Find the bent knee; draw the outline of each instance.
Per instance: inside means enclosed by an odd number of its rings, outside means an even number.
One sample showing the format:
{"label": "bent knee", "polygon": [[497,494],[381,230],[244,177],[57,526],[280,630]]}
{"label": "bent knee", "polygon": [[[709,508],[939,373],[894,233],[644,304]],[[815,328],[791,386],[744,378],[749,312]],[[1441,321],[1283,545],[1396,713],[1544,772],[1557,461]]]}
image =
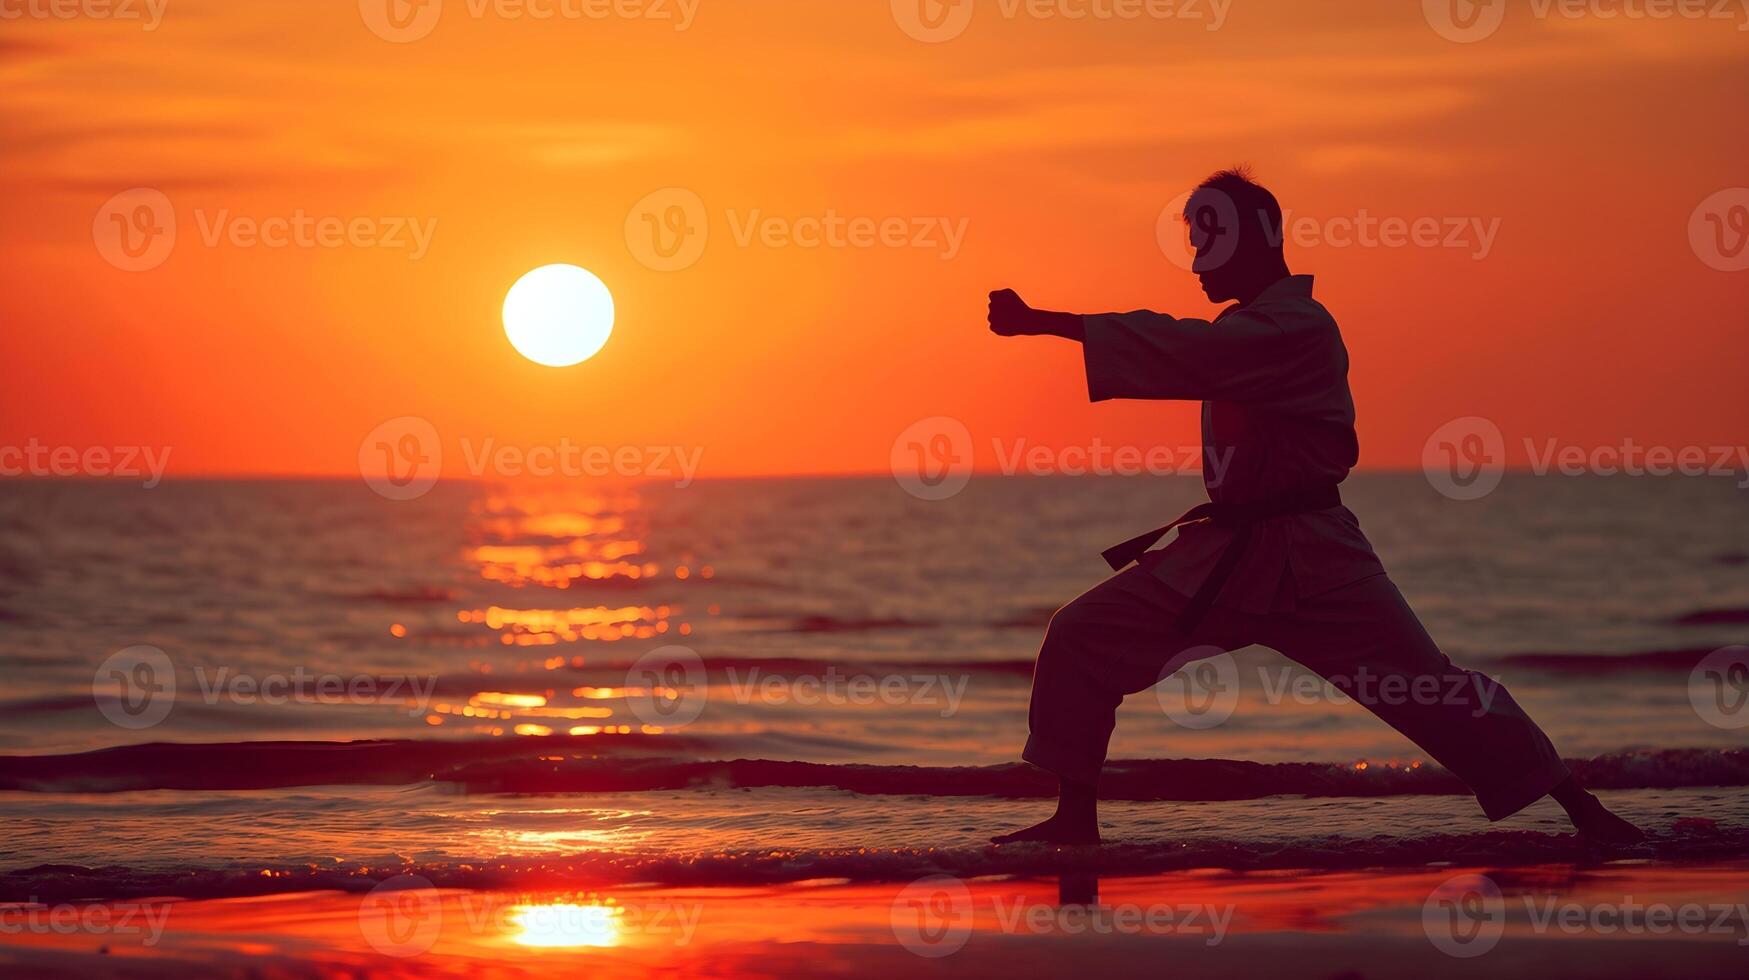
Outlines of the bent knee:
{"label": "bent knee", "polygon": [[1047,638],[1054,636],[1061,639],[1069,639],[1085,632],[1090,624],[1090,618],[1087,614],[1085,604],[1079,599],[1070,602],[1057,609],[1051,616],[1047,624],[1046,633]]}
{"label": "bent knee", "polygon": [[1098,628],[1098,622],[1084,599],[1077,599],[1059,608],[1051,617],[1047,625],[1041,655],[1048,651],[1061,650],[1079,646],[1094,635]]}

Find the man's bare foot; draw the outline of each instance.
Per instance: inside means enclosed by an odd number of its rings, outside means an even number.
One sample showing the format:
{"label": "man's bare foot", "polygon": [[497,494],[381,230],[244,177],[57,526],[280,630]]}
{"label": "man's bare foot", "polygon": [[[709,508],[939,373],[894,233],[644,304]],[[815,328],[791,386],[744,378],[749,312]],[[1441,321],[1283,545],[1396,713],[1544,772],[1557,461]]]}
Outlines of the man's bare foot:
{"label": "man's bare foot", "polygon": [[1051,818],[1025,829],[991,838],[994,844],[1029,842],[1072,845],[1100,843],[1097,814],[1097,788],[1059,776],[1059,795],[1057,809]]}
{"label": "man's bare foot", "polygon": [[1630,845],[1643,843],[1647,838],[1639,828],[1608,810],[1596,797],[1580,786],[1576,779],[1569,777],[1551,791],[1549,795],[1563,807],[1578,833],[1589,840],[1606,845]]}
{"label": "man's bare foot", "polygon": [[1586,794],[1586,798],[1569,810],[1569,815],[1579,835],[1601,844],[1620,846],[1639,844],[1646,841],[1646,835],[1638,827],[1610,811],[1596,797]]}
{"label": "man's bare foot", "polygon": [[992,842],[997,845],[1025,842],[1036,842],[1065,845],[1095,845],[1101,843],[1096,820],[1070,820],[1060,813],[1040,823],[1019,831],[993,837]]}

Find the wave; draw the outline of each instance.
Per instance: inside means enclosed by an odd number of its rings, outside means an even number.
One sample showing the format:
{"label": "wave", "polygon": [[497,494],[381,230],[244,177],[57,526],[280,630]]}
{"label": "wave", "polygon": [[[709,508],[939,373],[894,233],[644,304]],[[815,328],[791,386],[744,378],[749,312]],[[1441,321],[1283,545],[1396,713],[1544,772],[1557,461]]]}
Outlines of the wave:
{"label": "wave", "polygon": [[1600,653],[1560,652],[1510,654],[1491,660],[1490,665],[1519,667],[1547,672],[1601,674],[1654,671],[1691,671],[1717,648],[1708,647],[1618,653]]}
{"label": "wave", "polygon": [[[1022,798],[1054,797],[1055,778],[1023,763],[969,767],[932,767],[721,758],[743,744],[727,738],[629,734],[506,740],[310,742],[154,743],[70,755],[0,756],[0,790],[32,792],[121,792],[153,789],[238,790],[327,785],[400,785],[444,783],[483,793],[607,793],[776,787],[836,789],[860,794]],[[1465,794],[1468,790],[1455,777],[1433,765],[1381,763],[1267,763],[1219,759],[1146,759],[1109,761],[1102,777],[1101,796],[1116,801],[1228,801],[1278,796],[1347,797]],[[1669,749],[1637,751],[1568,761],[1587,786],[1604,790],[1749,785],[1749,749]]]}
{"label": "wave", "polygon": [[398,590],[386,589],[374,589],[363,592],[343,595],[339,598],[364,602],[397,605],[415,605],[449,603],[457,600],[453,591],[447,589],[429,586],[415,586],[410,588]]}
{"label": "wave", "polygon": [[1749,608],[1718,608],[1694,610],[1671,620],[1672,624],[1680,626],[1722,625],[1742,625],[1749,624]]}
{"label": "wave", "polygon": [[1506,868],[1548,864],[1589,865],[1629,857],[1636,860],[1722,862],[1749,857],[1749,828],[1720,827],[1711,820],[1680,820],[1630,851],[1604,851],[1574,835],[1521,830],[1397,837],[1311,837],[1289,841],[1214,839],[1111,843],[1096,847],[1057,848],[1041,844],[947,848],[767,848],[680,854],[591,851],[560,857],[524,858],[485,857],[455,860],[236,869],[142,869],[55,864],[15,869],[0,875],[0,901],[48,902],[173,896],[192,899],[325,891],[361,892],[398,875],[417,875],[439,888],[543,891],[632,884],[687,886],[760,886],[805,881],[884,882],[913,880],[927,875],[1048,877],[1067,873],[1122,877],[1211,868],[1239,871],[1371,869],[1430,865]]}
{"label": "wave", "polygon": [[939,627],[939,623],[906,620],[901,618],[864,618],[842,619],[826,615],[807,615],[795,619],[787,628],[786,632],[807,633],[851,633],[893,630],[933,629]]}

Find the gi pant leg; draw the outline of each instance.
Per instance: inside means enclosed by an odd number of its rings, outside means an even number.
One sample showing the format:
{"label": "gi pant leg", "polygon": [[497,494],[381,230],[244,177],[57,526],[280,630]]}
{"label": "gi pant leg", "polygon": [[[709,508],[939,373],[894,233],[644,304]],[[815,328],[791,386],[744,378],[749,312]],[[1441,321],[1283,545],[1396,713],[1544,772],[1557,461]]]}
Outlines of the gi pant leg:
{"label": "gi pant leg", "polygon": [[1254,644],[1255,619],[1218,608],[1212,609],[1189,640],[1176,635],[1175,624],[1187,601],[1148,570],[1134,566],[1107,579],[1053,614],[1036,662],[1029,715],[1029,736],[1021,758],[1046,770],[1079,783],[1096,786],[1115,724],[1115,712],[1126,695],[1146,690],[1185,663]]}
{"label": "gi pant leg", "polygon": [[1456,667],[1439,649],[1388,576],[1380,574],[1300,603],[1294,614],[1265,617],[1258,641],[1312,670],[1396,729],[1471,788],[1489,819],[1502,820],[1542,797],[1570,775],[1549,739],[1499,682],[1481,673]]}
{"label": "gi pant leg", "polygon": [[1497,681],[1453,665],[1436,646],[1387,575],[1376,575],[1301,603],[1294,613],[1260,616],[1214,607],[1190,637],[1178,636],[1174,625],[1188,601],[1143,567],[1131,567],[1088,591],[1053,615],[1035,666],[1028,739],[1022,758],[1046,770],[1087,785],[1096,785],[1115,723],[1115,711],[1125,696],[1149,688],[1183,664],[1256,643],[1271,647],[1317,673],[1401,732],[1472,788],[1490,819],[1502,819],[1546,794],[1569,774],[1548,739]]}

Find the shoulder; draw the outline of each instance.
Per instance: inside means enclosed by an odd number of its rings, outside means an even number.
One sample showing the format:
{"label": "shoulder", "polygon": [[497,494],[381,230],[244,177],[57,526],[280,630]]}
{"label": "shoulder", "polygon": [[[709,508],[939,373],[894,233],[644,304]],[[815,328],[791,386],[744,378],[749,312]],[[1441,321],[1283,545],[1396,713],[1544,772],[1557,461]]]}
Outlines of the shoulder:
{"label": "shoulder", "polygon": [[1308,337],[1319,336],[1338,337],[1339,333],[1335,318],[1323,304],[1308,296],[1265,297],[1236,313],[1270,324],[1285,334]]}

